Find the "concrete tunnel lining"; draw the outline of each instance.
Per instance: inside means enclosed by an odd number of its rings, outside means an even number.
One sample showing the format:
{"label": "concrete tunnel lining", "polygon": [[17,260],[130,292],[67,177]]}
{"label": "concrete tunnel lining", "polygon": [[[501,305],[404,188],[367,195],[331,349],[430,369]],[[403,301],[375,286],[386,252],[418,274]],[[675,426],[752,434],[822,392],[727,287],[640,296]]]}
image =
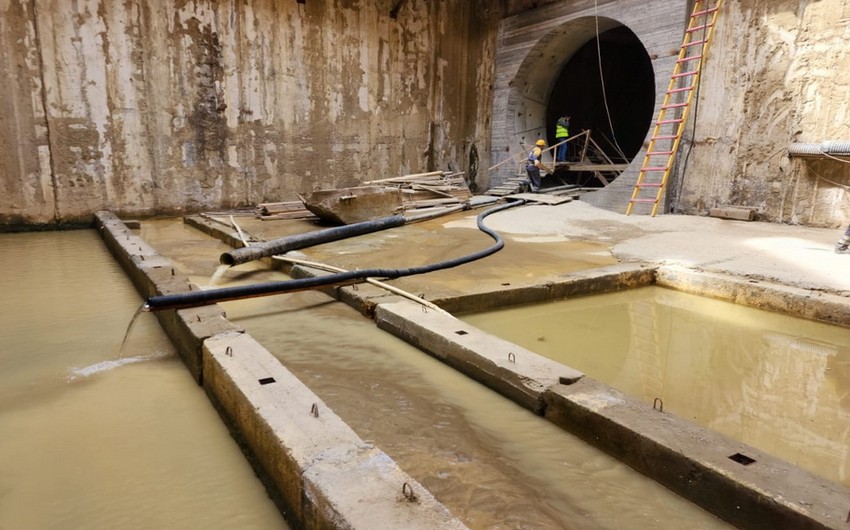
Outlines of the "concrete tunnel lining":
{"label": "concrete tunnel lining", "polygon": [[[579,6],[569,3],[555,3],[504,19],[500,25],[496,56],[496,83],[494,87],[491,165],[496,164],[520,152],[520,142],[529,143],[537,138],[548,138],[547,115],[551,93],[564,67],[579,49],[597,37],[597,22],[599,35],[623,27],[629,30],[646,52],[654,76],[655,94],[652,116],[657,114],[677,58],[683,32],[690,13],[688,3],[675,4],[662,0],[651,0],[626,9],[615,6],[615,2],[601,2]],[[634,163],[613,184],[587,197],[588,202],[605,208],[624,209],[639,169]],[[499,185],[516,173],[516,165],[504,164],[490,175],[491,185]],[[640,160],[643,150],[642,146],[632,157]],[[652,128],[647,127],[643,145]]]}
{"label": "concrete tunnel lining", "polygon": [[[508,104],[517,109],[513,116],[513,133],[517,141],[530,144],[538,138],[546,138],[546,117],[552,90],[564,67],[578,50],[588,42],[596,38],[597,30],[595,19],[591,17],[584,17],[564,24],[544,37],[529,51],[518,70],[513,85],[516,90],[511,93]],[[599,21],[599,32],[602,33],[622,25],[612,19],[601,17]]]}

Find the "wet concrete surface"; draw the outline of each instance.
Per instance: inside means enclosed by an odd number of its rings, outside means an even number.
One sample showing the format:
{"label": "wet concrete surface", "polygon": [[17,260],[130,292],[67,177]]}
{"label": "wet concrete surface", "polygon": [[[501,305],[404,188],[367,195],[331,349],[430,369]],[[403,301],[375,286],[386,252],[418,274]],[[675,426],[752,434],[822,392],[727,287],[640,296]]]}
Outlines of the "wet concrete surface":
{"label": "wet concrete surface", "polygon": [[[453,269],[397,280],[393,284],[429,298],[439,298],[454,293],[496,290],[506,282],[515,287],[567,276],[572,272],[619,262],[630,262],[649,266],[672,265],[772,281],[785,285],[846,296],[850,294],[849,255],[835,253],[832,247],[842,232],[838,230],[680,215],[646,216],[628,216],[596,208],[580,201],[557,205],[528,205],[497,213],[486,218],[484,223],[505,238],[505,248],[491,257]],[[350,269],[374,266],[403,267],[435,262],[485,248],[493,241],[475,227],[475,217],[482,210],[475,210],[381,232],[317,246],[303,252],[310,260],[323,261]],[[248,217],[239,217],[234,220],[246,232],[265,240],[322,227],[308,221],[263,221]]]}

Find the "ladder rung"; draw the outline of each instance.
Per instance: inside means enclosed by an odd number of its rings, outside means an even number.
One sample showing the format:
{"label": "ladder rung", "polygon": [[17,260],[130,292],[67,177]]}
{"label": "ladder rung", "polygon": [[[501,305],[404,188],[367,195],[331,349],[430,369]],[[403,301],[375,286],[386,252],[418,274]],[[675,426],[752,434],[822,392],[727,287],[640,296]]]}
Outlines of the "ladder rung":
{"label": "ladder rung", "polygon": [[[634,204],[652,204],[652,216],[655,216],[672,165],[675,152],[679,145],[686,116],[700,75],[701,66],[705,51],[714,32],[722,0],[716,0],[713,4],[707,0],[695,0],[692,4],[693,8],[670,82],[670,88],[666,91],[664,101],[660,108],[645,156],[626,214],[632,214]],[[644,188],[656,190],[655,198],[649,199],[636,198]],[[663,125],[679,125],[674,130],[675,134],[661,134]],[[666,111],[672,109],[685,109],[681,112],[671,113],[672,117],[680,114],[679,118],[665,119]],[[658,141],[667,141],[671,143],[661,146],[662,151],[653,151]],[[671,97],[679,93],[685,93],[682,98],[673,98],[679,103],[671,103]],[[658,178],[648,178],[651,173],[659,174]],[[645,178],[652,180],[661,180],[661,182],[644,182]],[[649,165],[665,162],[665,166]],[[688,86],[673,88],[676,84]],[[663,156],[667,156],[667,160],[659,160]]]}
{"label": "ladder rung", "polygon": [[713,8],[709,8],[702,11],[696,12],[694,12],[691,16],[691,18],[696,18],[700,16],[716,12],[718,10],[718,6]]}
{"label": "ladder rung", "polygon": [[694,71],[689,71],[676,74],[675,74],[670,77],[675,78],[681,78],[696,75],[700,72],[697,70],[692,70]]}
{"label": "ladder rung", "polygon": [[694,60],[703,58],[702,54],[697,54],[699,55],[690,56],[682,58],[677,60],[677,63],[681,63],[688,62]]}
{"label": "ladder rung", "polygon": [[686,32],[694,32],[712,27],[714,25],[710,23],[708,23],[702,25],[687,29]]}

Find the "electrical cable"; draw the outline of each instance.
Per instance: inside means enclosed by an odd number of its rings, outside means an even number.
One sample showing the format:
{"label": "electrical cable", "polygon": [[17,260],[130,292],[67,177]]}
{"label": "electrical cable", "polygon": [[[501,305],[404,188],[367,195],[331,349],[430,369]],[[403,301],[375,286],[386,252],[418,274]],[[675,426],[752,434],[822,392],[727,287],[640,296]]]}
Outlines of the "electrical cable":
{"label": "electrical cable", "polygon": [[157,311],[169,309],[179,309],[210,305],[218,302],[307,290],[336,285],[346,285],[359,282],[367,278],[377,278],[392,279],[431,272],[451,268],[478,260],[493,254],[504,247],[504,242],[498,233],[484,225],[483,220],[490,215],[511,208],[525,204],[523,199],[491,208],[478,215],[477,224],[479,229],[494,239],[495,243],[484,250],[458,258],[433,264],[401,269],[364,269],[326,275],[322,276],[223,288],[155,296],[148,298],[143,306],[143,311]]}
{"label": "electrical cable", "polygon": [[598,17],[598,0],[594,0],[595,12],[595,28],[596,36],[597,54],[601,86],[604,106],[609,126],[616,149],[622,154],[623,152],[617,141],[615,132],[607,99],[607,95],[605,87],[605,81],[603,71],[599,26]]}

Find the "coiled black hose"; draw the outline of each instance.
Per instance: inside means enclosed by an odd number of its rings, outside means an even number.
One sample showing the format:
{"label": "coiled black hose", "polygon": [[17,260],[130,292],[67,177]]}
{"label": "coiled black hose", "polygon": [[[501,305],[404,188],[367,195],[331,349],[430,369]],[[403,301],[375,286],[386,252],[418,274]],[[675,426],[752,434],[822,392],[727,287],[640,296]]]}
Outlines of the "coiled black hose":
{"label": "coiled black hose", "polygon": [[522,200],[507,203],[487,210],[477,216],[477,227],[494,239],[495,243],[486,249],[469,255],[433,264],[403,269],[365,269],[316,277],[221,288],[184,293],[154,296],[147,299],[143,307],[144,311],[158,311],[170,309],[179,309],[209,305],[219,302],[300,291],[335,285],[344,285],[354,283],[366,278],[375,278],[392,279],[426,273],[451,268],[478,260],[493,254],[504,247],[504,242],[498,233],[484,225],[483,220],[489,215],[526,203]]}

